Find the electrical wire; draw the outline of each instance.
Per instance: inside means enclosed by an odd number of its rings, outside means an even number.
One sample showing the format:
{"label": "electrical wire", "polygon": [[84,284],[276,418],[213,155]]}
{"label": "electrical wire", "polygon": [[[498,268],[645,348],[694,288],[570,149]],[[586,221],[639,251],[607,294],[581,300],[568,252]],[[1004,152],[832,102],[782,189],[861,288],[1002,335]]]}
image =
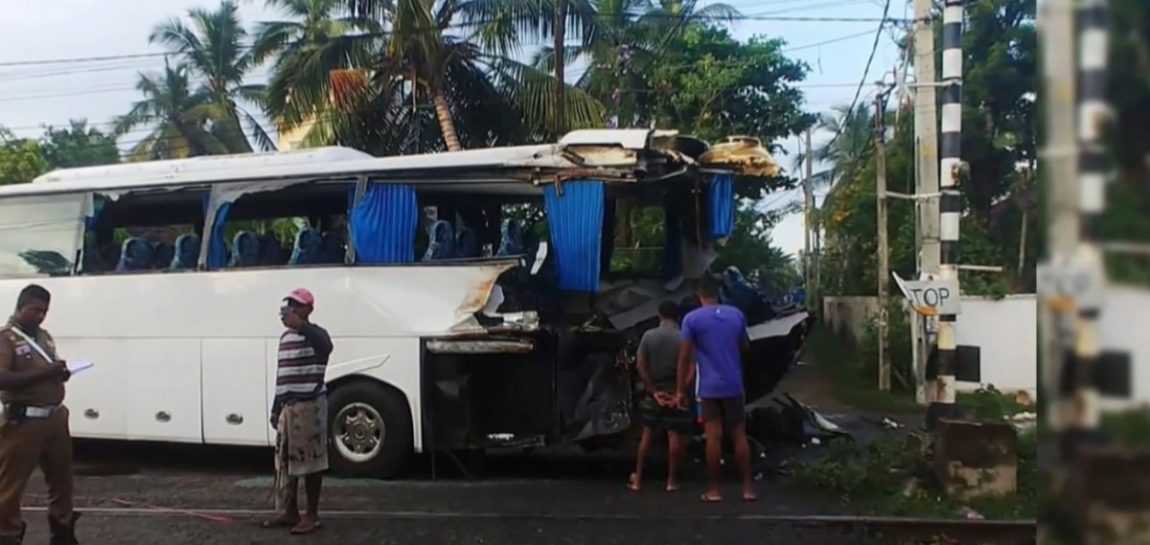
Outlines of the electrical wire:
{"label": "electrical wire", "polygon": [[874,34],[875,38],[862,76],[857,86],[854,96],[850,105],[838,130],[826,146],[828,148],[832,147],[836,142],[848,125],[858,103],[863,88],[868,78],[870,69],[877,51],[879,43],[881,39],[889,11],[890,5],[890,0],[885,0],[882,23],[880,23]]}

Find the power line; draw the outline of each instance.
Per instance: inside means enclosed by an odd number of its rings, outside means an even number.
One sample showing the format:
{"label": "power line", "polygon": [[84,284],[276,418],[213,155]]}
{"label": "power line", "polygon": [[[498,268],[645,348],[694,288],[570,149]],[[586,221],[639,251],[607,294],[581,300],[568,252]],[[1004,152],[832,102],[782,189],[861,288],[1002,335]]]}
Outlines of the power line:
{"label": "power line", "polygon": [[[774,15],[785,11],[776,11],[754,14],[745,14],[729,16],[711,15],[696,15],[695,19],[722,21],[762,21],[826,23],[834,22],[849,23],[865,23],[869,22],[910,24],[917,21],[913,18],[890,18],[885,15],[881,18],[869,17],[829,17],[807,16],[782,16]],[[72,57],[26,60],[0,62],[0,67],[30,66],[56,64],[77,64],[131,59],[152,58],[182,55],[180,51],[170,51],[84,57]],[[446,25],[412,29],[414,31],[440,31],[450,28],[467,28],[499,21],[496,19],[464,22]],[[681,17],[676,14],[649,13],[640,15],[652,18],[663,18],[672,19]],[[605,18],[614,17],[617,13],[601,12],[594,17]],[[855,3],[856,2],[833,2],[822,5],[823,8],[838,4]],[[251,45],[241,45],[242,49],[251,49]],[[797,10],[812,9],[809,5]]]}
{"label": "power line", "polygon": [[82,57],[62,58],[0,62],[0,67],[23,66],[51,64],[71,64],[139,58],[160,57],[174,53],[160,52],[158,53],[143,53],[89,57]]}
{"label": "power line", "polygon": [[881,22],[875,32],[875,38],[862,76],[860,79],[853,98],[842,123],[838,130],[826,146],[828,148],[834,145],[834,144],[845,130],[850,121],[858,102],[860,95],[869,75],[869,71],[877,51],[878,45],[881,38],[889,10],[890,4],[890,0],[885,0],[882,23]]}

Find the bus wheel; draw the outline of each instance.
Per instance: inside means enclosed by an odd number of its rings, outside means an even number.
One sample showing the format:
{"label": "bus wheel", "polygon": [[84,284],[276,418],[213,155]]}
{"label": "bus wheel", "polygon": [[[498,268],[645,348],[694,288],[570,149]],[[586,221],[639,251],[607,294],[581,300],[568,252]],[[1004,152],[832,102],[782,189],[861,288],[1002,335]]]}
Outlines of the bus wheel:
{"label": "bus wheel", "polygon": [[339,473],[360,476],[389,478],[398,475],[403,469],[413,449],[413,436],[411,414],[406,399],[398,392],[378,384],[363,381],[344,384],[336,387],[330,395],[329,402],[331,418],[330,429],[334,469]]}

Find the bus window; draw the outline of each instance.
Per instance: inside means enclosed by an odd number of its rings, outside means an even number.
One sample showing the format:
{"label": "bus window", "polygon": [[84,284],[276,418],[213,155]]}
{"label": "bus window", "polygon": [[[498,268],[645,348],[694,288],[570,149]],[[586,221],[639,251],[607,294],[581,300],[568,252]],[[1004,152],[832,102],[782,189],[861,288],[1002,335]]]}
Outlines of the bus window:
{"label": "bus window", "polygon": [[324,183],[299,185],[276,191],[267,191],[243,195],[227,208],[222,229],[214,229],[218,234],[210,241],[210,245],[221,245],[226,249],[224,259],[216,263],[209,261],[209,268],[224,268],[271,267],[293,265],[340,264],[347,263],[348,234],[347,211],[352,183]]}
{"label": "bus window", "polygon": [[128,194],[114,201],[98,199],[96,208],[84,237],[84,256],[82,272],[86,274],[115,273],[131,273],[173,270],[196,270],[202,230],[204,197],[207,193],[201,189],[156,193]]}
{"label": "bus window", "polygon": [[663,259],[665,243],[665,212],[663,206],[641,204],[635,200],[618,199],[615,206],[614,229],[614,246],[610,261],[610,273],[631,276],[658,277],[662,275],[664,266]]}
{"label": "bus window", "polygon": [[71,273],[78,253],[83,221],[85,195],[77,194],[17,197],[0,200],[0,277],[47,275],[66,275]]}

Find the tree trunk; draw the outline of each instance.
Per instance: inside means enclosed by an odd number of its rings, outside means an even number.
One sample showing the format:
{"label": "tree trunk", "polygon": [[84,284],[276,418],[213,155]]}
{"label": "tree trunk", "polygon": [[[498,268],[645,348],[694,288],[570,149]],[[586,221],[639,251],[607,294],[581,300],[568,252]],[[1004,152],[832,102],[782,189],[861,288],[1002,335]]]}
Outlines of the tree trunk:
{"label": "tree trunk", "polygon": [[440,90],[433,91],[433,98],[436,114],[444,141],[449,151],[462,151],[463,149],[457,134],[454,121],[447,101]]}
{"label": "tree trunk", "polygon": [[554,25],[554,34],[555,72],[555,116],[554,125],[556,139],[561,138],[566,130],[565,75],[565,41],[566,19],[566,0],[556,0],[556,7]]}

